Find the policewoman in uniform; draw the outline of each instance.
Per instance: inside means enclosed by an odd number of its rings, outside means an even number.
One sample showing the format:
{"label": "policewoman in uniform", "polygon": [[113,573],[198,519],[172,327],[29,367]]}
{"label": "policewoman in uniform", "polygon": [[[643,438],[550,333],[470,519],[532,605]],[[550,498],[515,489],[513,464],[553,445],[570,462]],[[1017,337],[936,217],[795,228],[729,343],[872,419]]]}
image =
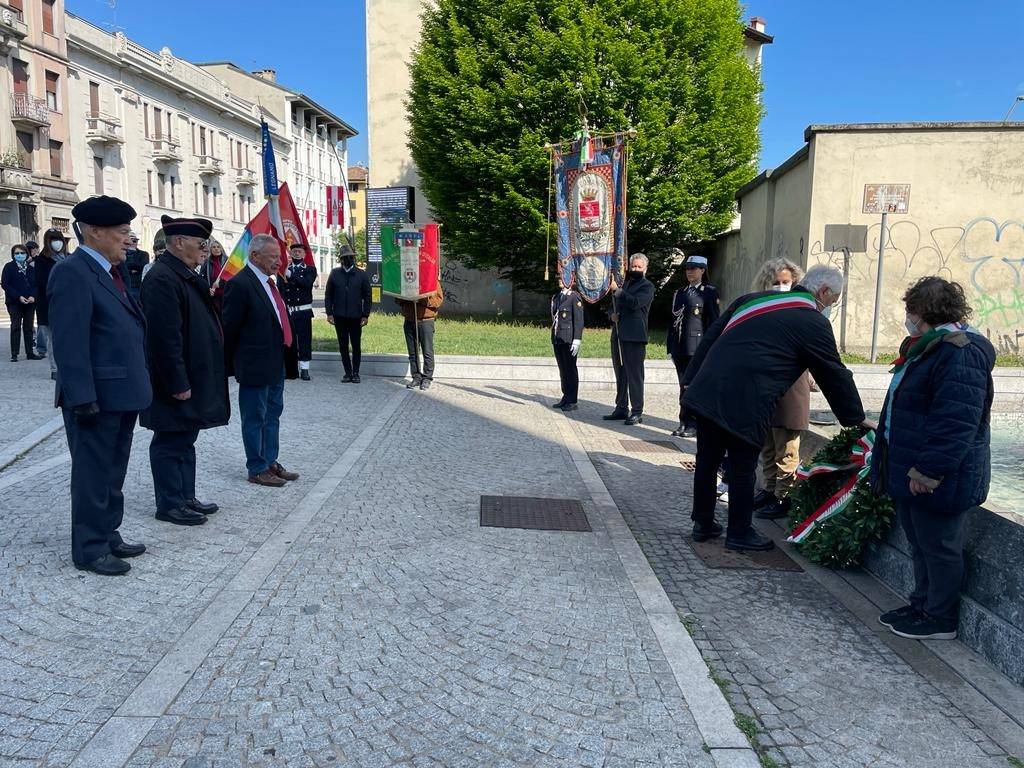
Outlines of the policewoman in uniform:
{"label": "policewoman in uniform", "polygon": [[291,260],[283,279],[279,276],[278,280],[279,288],[287,308],[298,353],[300,379],[310,381],[309,367],[312,351],[313,286],[318,274],[315,267],[304,263],[306,249],[301,243],[293,243],[290,249]]}
{"label": "policewoman in uniform", "polygon": [[579,380],[577,362],[584,326],[584,313],[581,295],[570,288],[564,287],[551,299],[552,331],[551,335],[554,354],[559,369],[562,398],[552,406],[565,411],[577,410]]}
{"label": "policewoman in uniform", "polygon": [[696,436],[696,418],[683,407],[683,379],[685,372],[703,337],[705,331],[720,315],[719,296],[716,288],[706,281],[707,260],[704,256],[689,255],[683,263],[687,284],[675,292],[672,306],[673,322],[667,337],[667,350],[674,363],[680,387],[679,402],[680,406],[679,426],[671,435],[688,438]]}
{"label": "policewoman in uniform", "polygon": [[71,479],[72,555],[75,567],[103,575],[122,575],[131,569],[125,559],[145,553],[145,545],[125,543],[119,532],[124,510],[123,487],[138,413],[151,405],[152,392],[145,348],[145,319],[141,308],[130,294],[117,266],[124,262],[130,244],[130,223],[137,214],[131,206],[115,197],[96,196],[77,204],[72,210],[81,245],[73,254],[53,267],[47,286],[52,351],[57,363],[56,405],[61,407],[72,461]]}

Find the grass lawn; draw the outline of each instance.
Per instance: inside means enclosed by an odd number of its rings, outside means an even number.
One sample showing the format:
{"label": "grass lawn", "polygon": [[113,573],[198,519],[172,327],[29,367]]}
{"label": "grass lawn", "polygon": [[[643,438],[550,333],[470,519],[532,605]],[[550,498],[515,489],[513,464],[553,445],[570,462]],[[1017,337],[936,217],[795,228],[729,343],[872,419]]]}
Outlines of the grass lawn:
{"label": "grass lawn", "polygon": [[[544,319],[517,318],[513,319],[474,319],[470,317],[447,317],[442,315],[438,321],[435,339],[435,353],[442,355],[529,357],[546,357],[552,355],[549,327]],[[407,354],[403,332],[403,319],[401,315],[374,313],[363,330],[362,347],[363,354]],[[586,358],[609,358],[610,328],[587,327],[579,357]],[[334,328],[319,316],[313,323],[314,350],[337,352],[338,346]],[[649,355],[652,360],[665,358],[665,329],[652,329],[650,334]],[[997,366],[1024,367],[1024,355],[999,355]],[[843,354],[844,363],[856,364],[869,362],[867,355]],[[893,350],[883,350],[878,355],[879,362],[887,363],[897,356]]]}

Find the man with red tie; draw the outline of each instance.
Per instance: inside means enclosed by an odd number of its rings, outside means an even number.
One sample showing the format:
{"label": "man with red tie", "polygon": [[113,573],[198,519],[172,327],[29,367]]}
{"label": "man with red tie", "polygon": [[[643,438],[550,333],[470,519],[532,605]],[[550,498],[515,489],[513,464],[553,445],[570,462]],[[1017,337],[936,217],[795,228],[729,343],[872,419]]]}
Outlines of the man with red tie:
{"label": "man with red tie", "polygon": [[276,283],[281,256],[279,243],[270,235],[255,235],[250,243],[248,265],[226,283],[222,317],[228,373],[234,375],[239,385],[238,401],[249,482],[270,487],[278,487],[298,478],[298,474],[287,470],[278,462],[280,417],[283,411],[284,380],[287,372],[289,378],[297,378],[297,354],[286,307]]}

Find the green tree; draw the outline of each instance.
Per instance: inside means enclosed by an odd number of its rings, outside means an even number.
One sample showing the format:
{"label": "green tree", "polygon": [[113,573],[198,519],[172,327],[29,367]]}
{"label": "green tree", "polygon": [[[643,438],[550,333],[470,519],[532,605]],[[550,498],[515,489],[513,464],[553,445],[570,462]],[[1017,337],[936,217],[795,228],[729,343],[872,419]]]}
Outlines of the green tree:
{"label": "green tree", "polygon": [[360,229],[354,232],[354,238],[350,240],[347,232],[340,229],[332,231],[332,257],[336,262],[340,262],[340,249],[343,244],[347,244],[351,246],[356,254],[358,262],[365,263],[367,258],[367,238],[365,229]]}
{"label": "green tree", "polygon": [[[754,175],[761,113],[759,77],[743,56],[743,26],[739,0],[439,0],[424,12],[422,38],[414,54],[410,95],[411,151],[420,173],[424,192],[443,229],[448,254],[475,268],[497,267],[519,287],[542,287],[547,208],[548,155],[544,144],[570,137],[580,127],[579,96],[586,102],[592,132],[633,129],[639,133],[631,145],[628,185],[629,250],[646,252],[652,258],[652,275],[664,275],[668,249],[711,238],[727,227],[733,216],[735,191]],[[552,226],[552,265],[555,240]]]}

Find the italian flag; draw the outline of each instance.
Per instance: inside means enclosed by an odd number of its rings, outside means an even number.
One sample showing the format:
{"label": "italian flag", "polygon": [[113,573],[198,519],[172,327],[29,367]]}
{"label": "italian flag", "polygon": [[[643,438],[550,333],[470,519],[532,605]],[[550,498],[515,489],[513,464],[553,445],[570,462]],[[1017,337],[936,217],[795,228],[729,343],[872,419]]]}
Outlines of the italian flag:
{"label": "italian flag", "polygon": [[404,224],[382,224],[380,229],[381,247],[381,281],[383,293],[397,298],[413,300],[432,295],[437,291],[439,276],[439,225],[434,222],[422,225]]}

